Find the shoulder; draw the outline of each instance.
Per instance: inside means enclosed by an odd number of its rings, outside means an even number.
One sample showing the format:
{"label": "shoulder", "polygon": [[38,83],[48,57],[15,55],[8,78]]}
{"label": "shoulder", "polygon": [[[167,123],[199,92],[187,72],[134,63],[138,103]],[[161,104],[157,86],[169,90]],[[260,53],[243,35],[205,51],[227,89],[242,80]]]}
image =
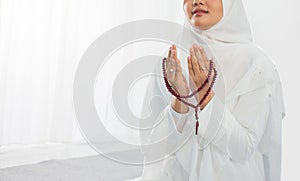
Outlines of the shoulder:
{"label": "shoulder", "polygon": [[253,44],[247,44],[243,45],[238,45],[238,50],[241,55],[242,53],[244,58],[243,62],[248,64],[249,65],[248,70],[240,81],[237,86],[240,90],[237,94],[243,94],[252,91],[257,90],[264,87],[268,89],[277,83],[280,83],[280,79],[279,74],[272,58],[268,55],[259,47]]}
{"label": "shoulder", "polygon": [[251,59],[251,63],[254,70],[252,71],[253,77],[260,77],[260,79],[264,80],[265,83],[280,82],[280,80],[279,73],[274,61],[271,56],[266,53],[265,52],[262,48],[254,44],[249,44],[251,45],[244,46],[243,48],[248,51],[245,51]]}
{"label": "shoulder", "polygon": [[267,54],[265,52],[262,48],[255,44],[251,43],[252,44],[238,44],[236,50],[239,53],[241,53],[250,59],[251,59],[251,62],[255,64],[260,63],[268,64],[270,65],[274,65],[274,63],[271,57]]}

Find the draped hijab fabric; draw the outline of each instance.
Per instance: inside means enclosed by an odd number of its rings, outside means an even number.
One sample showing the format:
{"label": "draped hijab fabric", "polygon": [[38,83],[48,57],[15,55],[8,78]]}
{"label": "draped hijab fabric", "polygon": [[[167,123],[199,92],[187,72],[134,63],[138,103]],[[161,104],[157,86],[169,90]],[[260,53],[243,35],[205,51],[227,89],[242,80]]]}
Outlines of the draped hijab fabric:
{"label": "draped hijab fabric", "polygon": [[[270,57],[264,53],[262,49],[255,45],[253,41],[251,28],[249,24],[242,0],[222,0],[223,6],[223,16],[221,20],[208,30],[201,30],[193,26],[186,17],[185,19],[184,26],[191,31],[190,39],[180,37],[181,41],[190,41],[189,44],[196,43],[203,47],[207,51],[208,57],[213,59],[217,65],[218,77],[214,89],[216,96],[220,97],[225,106],[229,107],[229,111],[234,115],[241,125],[252,125],[246,120],[238,120],[239,116],[248,113],[239,112],[244,110],[239,110],[237,104],[245,104],[241,107],[247,107],[242,97],[260,89],[266,88],[268,104],[265,104],[266,108],[266,116],[261,124],[265,124],[262,136],[257,144],[257,152],[254,153],[262,156],[263,174],[266,181],[274,181],[280,180],[281,164],[281,135],[282,121],[285,115],[284,104],[282,94],[282,88],[278,72]],[[152,143],[149,145],[143,145],[142,148],[145,154],[145,162],[149,161],[154,163],[144,166],[143,176],[135,180],[200,180],[200,178],[206,180],[221,180],[226,179],[226,175],[238,175],[233,180],[247,179],[247,174],[243,175],[243,170],[239,170],[239,165],[237,162],[233,167],[231,164],[227,165],[228,168],[231,173],[221,173],[218,175],[214,175],[214,170],[209,168],[222,167],[211,161],[220,159],[210,154],[213,149],[209,146],[219,132],[222,125],[222,121],[210,121],[208,125],[202,125],[200,120],[200,125],[204,130],[200,130],[200,139],[202,133],[206,135],[202,140],[193,136],[193,129],[190,130],[190,134],[183,138],[177,134],[170,130],[168,124],[159,126],[155,125],[153,131],[141,134],[141,139],[143,143]],[[162,107],[161,111],[156,121],[166,119],[172,98],[166,89],[162,78],[159,77],[149,83],[146,99],[144,107],[148,107],[148,97],[154,94],[162,96],[166,100],[165,105],[161,103],[153,106]],[[179,53],[184,75],[188,71],[186,64],[186,55]],[[212,110],[212,115],[220,115],[220,120],[224,115],[216,110]],[[168,161],[157,161],[165,153]],[[168,178],[160,175],[165,175],[157,172],[165,172],[169,174]],[[202,162],[206,161],[206,165],[199,166],[197,161]],[[177,172],[173,168],[185,170],[183,172]],[[161,72],[159,64],[155,72]],[[202,167],[202,173],[196,173],[200,168],[196,167]],[[169,136],[170,138],[165,141],[158,142]],[[225,175],[223,179],[218,177],[220,174]],[[221,164],[226,165],[228,159]],[[190,47],[180,47],[187,50]],[[264,102],[257,99],[257,103]],[[192,115],[188,119],[194,119]],[[196,103],[194,99],[190,101]],[[249,107],[254,105],[249,103]],[[256,165],[252,159],[253,165]],[[179,143],[184,143],[179,146]],[[225,110],[218,110],[221,112]],[[176,145],[176,147],[169,146]]]}

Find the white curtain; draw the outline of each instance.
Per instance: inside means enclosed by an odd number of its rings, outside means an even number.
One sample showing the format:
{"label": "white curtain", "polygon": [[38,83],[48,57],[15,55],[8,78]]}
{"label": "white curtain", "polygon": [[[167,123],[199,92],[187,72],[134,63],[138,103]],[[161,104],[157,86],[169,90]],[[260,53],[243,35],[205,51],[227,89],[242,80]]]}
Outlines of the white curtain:
{"label": "white curtain", "polygon": [[72,88],[75,69],[82,55],[89,45],[100,35],[111,28],[129,21],[148,18],[155,19],[163,19],[179,23],[183,22],[182,1],[167,0],[163,1],[133,0],[129,1],[119,0],[111,1],[100,0],[0,0],[0,100],[0,145],[20,144],[25,145],[31,144],[84,142],[74,116],[72,101]]}

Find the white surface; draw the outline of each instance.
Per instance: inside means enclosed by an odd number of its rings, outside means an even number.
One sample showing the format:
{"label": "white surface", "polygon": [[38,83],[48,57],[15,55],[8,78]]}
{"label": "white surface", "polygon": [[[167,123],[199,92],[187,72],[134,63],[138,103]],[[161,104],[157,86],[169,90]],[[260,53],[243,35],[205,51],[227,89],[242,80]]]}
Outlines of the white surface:
{"label": "white surface", "polygon": [[[46,144],[44,145],[18,146],[13,145],[1,147],[0,152],[0,169],[10,167],[23,165],[37,163],[48,160],[59,159],[57,160],[64,159],[74,158],[98,155],[99,153],[93,149],[87,144]],[[124,147],[122,148],[117,144],[109,143],[103,144],[103,148],[102,153],[111,153],[113,152],[129,150],[129,149]]]}
{"label": "white surface", "polygon": [[[100,156],[91,156],[87,157],[77,158],[62,160],[54,160],[42,162],[41,163],[14,167],[4,169],[0,169],[0,180],[3,181],[122,181],[122,180],[136,177],[141,174],[142,170],[141,166],[134,165],[122,164],[99,155]],[[128,158],[132,158],[136,157],[136,151],[120,152],[114,153],[115,156],[119,156],[123,154],[126,154]]]}
{"label": "white surface", "polygon": [[92,149],[89,145],[83,144],[45,144],[47,145],[25,146],[14,146],[1,148],[0,157],[0,169],[9,167],[29,164],[36,163],[47,160],[56,159],[64,159],[71,158],[88,156],[97,155],[97,152]]}

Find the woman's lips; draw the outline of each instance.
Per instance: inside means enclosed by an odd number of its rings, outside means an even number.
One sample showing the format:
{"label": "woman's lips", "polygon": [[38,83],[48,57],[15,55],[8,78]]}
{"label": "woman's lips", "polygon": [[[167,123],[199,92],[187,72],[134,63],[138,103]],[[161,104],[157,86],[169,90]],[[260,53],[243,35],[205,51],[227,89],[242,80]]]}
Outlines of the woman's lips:
{"label": "woman's lips", "polygon": [[201,16],[207,13],[208,13],[208,11],[204,9],[201,8],[201,7],[197,7],[193,9],[192,12],[193,16]]}
{"label": "woman's lips", "polygon": [[196,12],[192,15],[197,16],[201,16],[207,13],[203,11],[198,11]]}

